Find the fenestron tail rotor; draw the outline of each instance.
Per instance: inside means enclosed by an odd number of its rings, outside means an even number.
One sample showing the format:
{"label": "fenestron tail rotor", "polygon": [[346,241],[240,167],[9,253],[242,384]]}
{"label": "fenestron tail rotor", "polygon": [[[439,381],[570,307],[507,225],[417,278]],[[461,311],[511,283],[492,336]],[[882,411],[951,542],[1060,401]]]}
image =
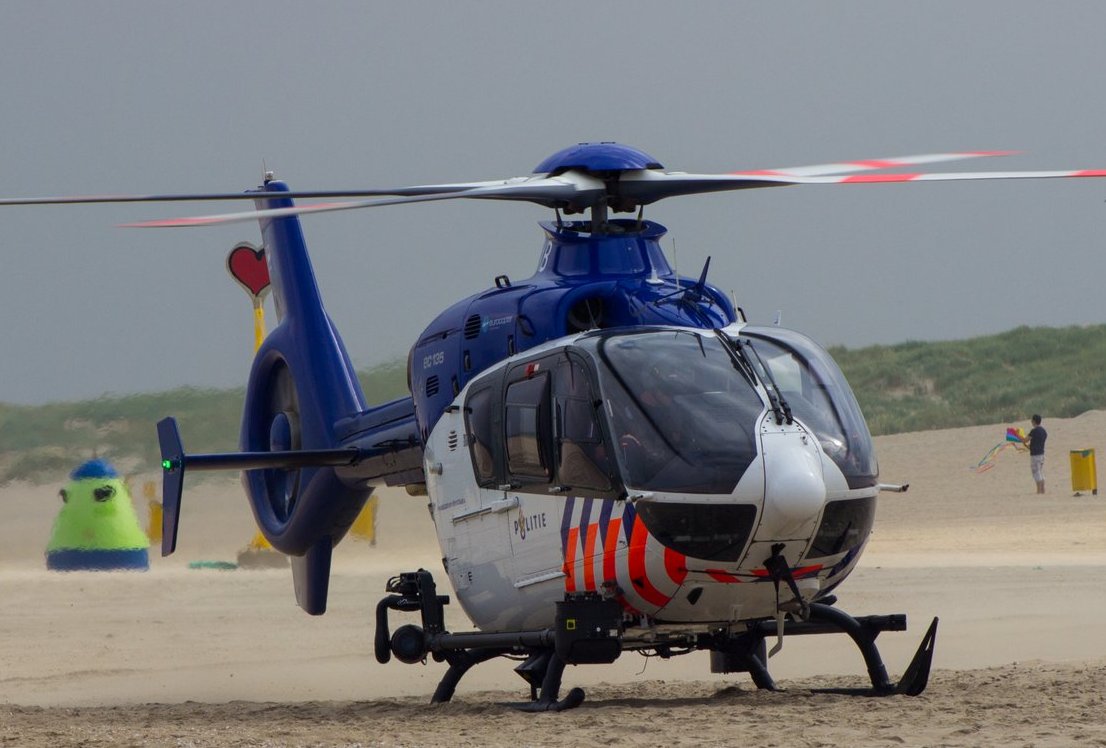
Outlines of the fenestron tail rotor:
{"label": "fenestron tail rotor", "polygon": [[[272,369],[268,383],[268,390],[261,400],[267,409],[267,417],[263,417],[270,425],[270,441],[269,448],[273,451],[293,451],[302,449],[299,408],[293,375],[286,363],[282,363]],[[287,522],[294,510],[299,491],[300,470],[269,470],[263,475],[268,497],[274,513],[280,521]]]}

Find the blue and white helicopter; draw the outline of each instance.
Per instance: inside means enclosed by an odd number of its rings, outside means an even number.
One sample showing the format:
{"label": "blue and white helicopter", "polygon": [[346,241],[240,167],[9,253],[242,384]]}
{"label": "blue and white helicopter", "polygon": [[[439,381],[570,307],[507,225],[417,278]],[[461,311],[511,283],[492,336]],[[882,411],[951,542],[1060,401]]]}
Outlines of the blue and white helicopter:
{"label": "blue and white helicopter", "polygon": [[[666,228],[643,218],[643,207],[668,197],[773,186],[946,180],[1106,176],[1106,170],[921,174],[871,171],[1000,153],[952,153],[730,174],[668,172],[646,152],[614,143],[587,143],[563,149],[541,162],[530,176],[503,180],[336,192],[295,192],[271,177],[249,193],[10,199],[1,204],[253,199],[256,209],[222,215],[143,222],[133,226],[192,226],[259,221],[279,322],[257,351],[249,377],[238,453],[187,454],[172,417],[158,423],[164,473],[164,556],[175,550],[184,474],[190,470],[239,469],[258,525],[272,546],[291,557],[297,602],[311,615],[326,609],[331,556],[376,485],[406,486],[410,494],[427,496],[443,554],[441,571],[411,570],[393,577],[377,607],[375,654],[380,663],[440,661],[448,666],[431,700],[448,702],[469,667],[497,656],[515,656],[531,697],[521,707],[530,711],[570,709],[585,698],[578,687],[559,697],[564,665],[611,663],[627,650],[666,657],[708,649],[712,673],[748,672],[758,687],[773,690],[766,641],[784,636],[844,632],[863,654],[874,694],[920,694],[927,685],[937,628],[935,617],[902,680],[891,682],[874,641],[880,632],[906,630],[905,615],[852,616],[836,607],[835,589],[857,565],[872,528],[878,492],[907,487],[880,483],[872,439],[849,385],[827,352],[801,333],[753,324],[708,278],[709,258],[698,278],[677,277],[660,247]],[[320,297],[298,217],[302,214],[452,199],[523,200],[553,209],[535,274],[522,282],[496,277],[495,287],[461,300],[438,315],[410,349],[409,397],[369,406],[341,338]],[[434,573],[445,576],[476,631],[448,632]],[[390,630],[391,612],[416,613],[419,620]],[[296,199],[326,199],[322,204],[295,205]]]}

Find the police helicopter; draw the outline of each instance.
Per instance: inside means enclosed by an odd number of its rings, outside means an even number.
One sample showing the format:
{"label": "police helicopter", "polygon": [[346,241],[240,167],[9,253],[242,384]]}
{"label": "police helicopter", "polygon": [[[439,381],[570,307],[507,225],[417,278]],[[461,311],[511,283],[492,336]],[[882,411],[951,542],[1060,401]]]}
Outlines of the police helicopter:
{"label": "police helicopter", "polygon": [[[257,351],[248,380],[238,453],[186,454],[174,418],[157,423],[164,475],[163,556],[175,550],[184,475],[191,470],[237,469],[260,529],[275,548],[291,556],[296,602],[312,616],[325,613],[332,554],[376,485],[405,486],[410,494],[426,496],[442,551],[442,569],[402,571],[392,578],[376,608],[375,654],[378,662],[447,663],[432,702],[450,701],[461,678],[474,665],[499,656],[514,657],[530,690],[529,711],[571,709],[585,699],[578,687],[559,697],[565,665],[610,663],[629,651],[666,657],[708,650],[712,673],[748,672],[757,688],[776,689],[766,663],[787,636],[845,632],[861,650],[871,684],[863,693],[918,695],[927,685],[938,624],[934,618],[901,681],[890,680],[874,640],[880,632],[906,630],[905,615],[852,616],[837,607],[834,591],[856,567],[872,530],[878,492],[907,490],[881,482],[870,432],[847,382],[827,351],[799,332],[754,324],[708,279],[709,257],[698,277],[678,278],[660,247],[666,228],[643,217],[644,207],[667,197],[789,185],[1056,177],[1104,177],[1106,170],[918,174],[869,172],[1000,153],[952,153],[751,172],[697,174],[669,171],[643,151],[615,143],[586,143],[563,149],[541,162],[530,176],[502,180],[349,191],[296,192],[271,176],[247,193],[8,199],[0,204],[252,199],[255,209],[234,213],[142,222],[130,226],[171,227],[259,221],[279,322]],[[409,397],[369,406],[343,343],[321,300],[300,223],[302,214],[452,199],[522,200],[552,209],[535,274],[522,282],[496,276],[494,286],[444,310],[413,344],[408,364]],[[445,626],[443,575],[476,630],[451,633]],[[415,614],[417,621],[391,628],[395,613]]]}

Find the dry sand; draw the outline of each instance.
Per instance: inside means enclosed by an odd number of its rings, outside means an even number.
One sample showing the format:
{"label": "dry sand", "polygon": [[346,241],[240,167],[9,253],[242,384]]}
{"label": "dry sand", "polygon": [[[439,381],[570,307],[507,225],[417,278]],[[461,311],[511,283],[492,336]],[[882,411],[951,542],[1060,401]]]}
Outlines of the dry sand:
{"label": "dry sand", "polygon": [[[904,612],[911,622],[908,633],[884,633],[879,642],[892,678],[902,672],[932,615],[941,616],[933,676],[923,696],[874,699],[817,693],[812,688],[865,685],[859,654],[843,636],[790,639],[769,667],[786,692],[758,693],[746,676],[713,676],[703,652],[666,661],[627,655],[610,667],[576,667],[566,670],[564,687],[586,686],[586,704],[568,713],[527,715],[502,705],[527,695],[509,661],[481,665],[466,675],[452,704],[427,704],[444,665],[377,665],[372,654],[372,613],[389,574],[420,567],[440,569],[439,554],[423,500],[392,490],[382,493],[378,544],[346,541],[337,550],[328,614],[312,619],[294,606],[289,571],[189,570],[190,560],[232,560],[253,534],[251,518],[236,481],[206,481],[186,489],[179,554],[169,559],[154,558],[149,573],[47,573],[41,556],[58,506],[57,486],[7,486],[0,494],[4,510],[0,536],[0,746],[124,745],[646,745],[1003,745],[1106,745],[1106,582],[1106,495],[1072,495],[1068,451],[1106,447],[1106,412],[1091,412],[1074,419],[1049,421],[1048,495],[1036,497],[1025,455],[1006,450],[992,471],[978,475],[968,469],[1003,436],[1007,424],[877,438],[883,481],[911,483],[907,494],[882,494],[873,538],[859,568],[839,591],[840,607],[856,615]],[[449,606],[450,629],[468,630],[460,610]]]}

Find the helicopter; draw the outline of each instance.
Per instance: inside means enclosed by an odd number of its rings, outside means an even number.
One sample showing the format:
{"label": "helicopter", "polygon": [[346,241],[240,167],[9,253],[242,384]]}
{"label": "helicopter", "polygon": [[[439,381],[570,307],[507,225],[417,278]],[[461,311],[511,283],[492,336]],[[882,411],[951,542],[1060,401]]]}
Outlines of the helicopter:
{"label": "helicopter", "polygon": [[[529,176],[501,180],[344,191],[295,191],[269,173],[258,188],[242,193],[6,199],[0,205],[251,200],[253,210],[125,224],[156,229],[258,221],[279,322],[256,351],[248,380],[238,453],[188,454],[173,417],[157,423],[163,470],[163,556],[176,549],[184,476],[194,470],[238,469],[257,524],[272,546],[290,557],[296,602],[312,616],[326,611],[332,553],[377,485],[405,486],[409,495],[424,496],[442,549],[442,569],[401,571],[389,580],[376,608],[374,655],[379,662],[447,664],[431,702],[448,702],[468,669],[495,657],[511,657],[530,692],[523,711],[563,711],[584,702],[581,688],[559,697],[565,665],[611,664],[627,651],[667,657],[708,650],[713,673],[748,673],[758,688],[776,690],[767,662],[788,636],[845,633],[864,658],[871,686],[856,693],[920,695],[927,686],[939,620],[934,617],[901,680],[892,682],[874,640],[881,632],[906,630],[903,614],[852,616],[837,606],[836,588],[855,570],[869,539],[880,491],[907,491],[907,485],[881,483],[872,437],[850,386],[829,353],[806,335],[777,326],[758,326],[708,278],[710,258],[697,277],[677,276],[660,246],[667,228],[644,218],[644,207],[670,197],[779,186],[1025,178],[1104,177],[1106,170],[872,174],[877,171],[1009,152],[963,152],[720,174],[669,172],[648,153],[616,142],[571,145],[543,160]],[[409,397],[369,406],[337,328],[325,310],[300,223],[300,215],[453,199],[526,201],[551,210],[534,276],[520,281],[497,275],[492,287],[446,307],[414,342],[408,356]],[[475,631],[447,631],[444,610],[452,598],[437,591],[443,575]],[[393,615],[402,613],[419,617],[392,630]]]}

